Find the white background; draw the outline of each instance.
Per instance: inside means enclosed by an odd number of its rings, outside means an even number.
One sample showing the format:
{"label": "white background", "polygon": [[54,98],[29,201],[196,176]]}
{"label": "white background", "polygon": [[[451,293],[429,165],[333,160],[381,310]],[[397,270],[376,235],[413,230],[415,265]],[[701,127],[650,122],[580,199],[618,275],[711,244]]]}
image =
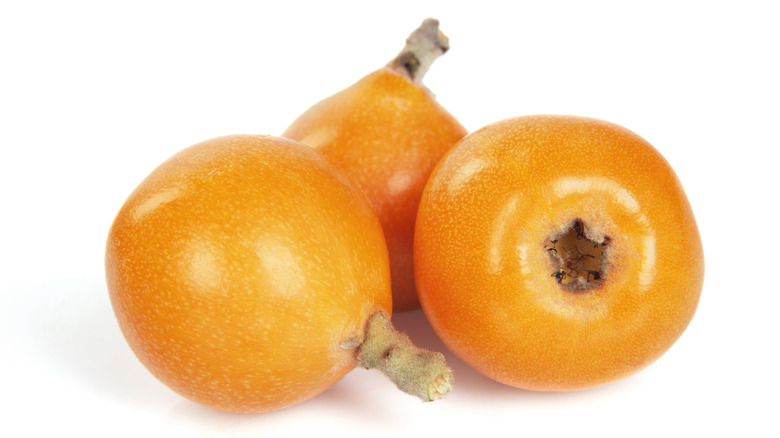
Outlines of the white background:
{"label": "white background", "polygon": [[[772,1],[626,1],[323,2],[83,2],[3,2],[0,11],[0,295],[2,398],[0,435],[47,436],[69,432],[90,436],[262,436],[333,433],[365,436],[483,434],[499,431],[524,436],[677,436],[720,432],[738,436],[776,436],[780,363],[777,359],[780,297],[777,223],[780,78],[778,14]],[[603,118],[625,126],[646,138],[667,157],[683,182],[698,219],[706,251],[706,281],[698,312],[687,331],[665,356],[637,375],[596,389],[571,393],[532,393],[491,382],[448,355],[456,374],[455,389],[445,401],[424,404],[397,391],[377,373],[358,369],[316,399],[282,411],[255,415],[228,414],[199,406],[166,389],[139,364],[123,340],[110,307],[103,275],[104,242],[110,223],[127,195],[155,166],[181,148],[212,137],[236,133],[280,134],[295,117],[315,102],[353,83],[395,56],[408,34],[427,16],[439,17],[453,48],[432,67],[424,82],[470,131],[507,117],[538,113],[564,113]],[[443,350],[420,311],[395,315],[396,323],[422,345]]]}

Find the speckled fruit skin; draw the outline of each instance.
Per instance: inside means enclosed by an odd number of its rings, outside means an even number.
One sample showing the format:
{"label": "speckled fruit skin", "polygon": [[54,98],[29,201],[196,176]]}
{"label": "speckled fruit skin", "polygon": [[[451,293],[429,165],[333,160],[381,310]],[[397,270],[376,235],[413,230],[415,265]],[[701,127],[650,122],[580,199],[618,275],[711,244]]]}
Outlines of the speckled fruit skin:
{"label": "speckled fruit skin", "polygon": [[332,385],[356,365],[355,353],[341,344],[362,331],[368,317],[378,311],[391,312],[392,306],[387,251],[379,222],[365,196],[316,152],[294,141],[274,137],[245,135],[216,138],[182,150],[153,171],[128,198],[111,227],[106,251],[106,273],[111,301],[122,332],[138,358],[158,379],[183,396],[208,406],[236,412],[263,412],[282,408],[309,399]]}
{"label": "speckled fruit skin", "polygon": [[359,185],[370,200],[382,223],[390,256],[394,305],[395,311],[419,308],[414,281],[414,270],[412,261],[414,225],[419,200],[430,173],[441,157],[459,140],[467,134],[466,129],[436,101],[430,92],[386,67],[370,74],[348,88],[318,103],[304,113],[288,127],[282,136],[297,140],[316,149],[341,168],[345,174]]}
{"label": "speckled fruit skin", "polygon": [[[463,361],[489,378],[520,388],[551,391],[574,390],[595,386],[632,374],[658,358],[678,339],[693,317],[702,289],[704,262],[701,242],[692,210],[678,178],[660,153],[636,134],[609,122],[573,116],[531,116],[505,120],[488,126],[466,137],[439,163],[427,185],[419,208],[415,242],[415,263],[420,299],[426,315],[443,342]],[[551,275],[553,269],[544,243],[577,218],[610,237],[603,283],[594,289],[577,292],[563,288]]]}

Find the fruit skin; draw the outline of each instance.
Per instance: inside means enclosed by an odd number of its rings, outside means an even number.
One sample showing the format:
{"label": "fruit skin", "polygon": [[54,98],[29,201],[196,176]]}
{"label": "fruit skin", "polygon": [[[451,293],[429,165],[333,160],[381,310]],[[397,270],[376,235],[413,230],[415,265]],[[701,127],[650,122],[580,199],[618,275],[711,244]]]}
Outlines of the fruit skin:
{"label": "fruit skin", "polygon": [[414,281],[414,271],[412,259],[414,226],[419,200],[428,177],[439,159],[459,140],[467,134],[466,129],[438,103],[428,90],[415,84],[388,66],[366,76],[353,85],[314,105],[290,125],[282,136],[299,141],[316,149],[341,168],[346,175],[358,184],[370,200],[382,223],[389,251],[395,311],[419,308]]}
{"label": "fruit skin", "polygon": [[[511,386],[535,390],[575,390],[599,385],[632,374],[658,358],[677,340],[692,319],[700,297],[704,270],[703,253],[697,225],[680,181],[664,158],[646,141],[626,129],[604,121],[572,116],[529,116],[500,121],[465,137],[436,167],[421,199],[415,238],[415,268],[422,307],[433,328],[453,353],[480,373]],[[603,284],[593,289],[575,292],[561,287],[551,275],[551,263],[544,243],[578,218],[610,238]]]}
{"label": "fruit skin", "polygon": [[387,254],[380,224],[364,195],[313,150],[290,140],[265,136],[238,135],[212,139],[183,150],[155,169],[132,193],[116,217],[107,239],[106,274],[111,301],[124,336],[139,359],[159,380],[189,399],[219,409],[241,412],[261,412],[283,408],[315,396],[339,380],[357,364],[354,351],[341,345],[361,333],[368,318],[377,311],[392,312]]}

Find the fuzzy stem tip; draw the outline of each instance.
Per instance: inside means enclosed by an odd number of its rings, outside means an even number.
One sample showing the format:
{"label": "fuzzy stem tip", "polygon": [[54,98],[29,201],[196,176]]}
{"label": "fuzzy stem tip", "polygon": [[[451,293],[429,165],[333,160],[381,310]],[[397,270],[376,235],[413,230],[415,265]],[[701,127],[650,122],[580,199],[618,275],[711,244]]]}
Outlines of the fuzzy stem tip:
{"label": "fuzzy stem tip", "polygon": [[426,401],[434,401],[445,397],[452,389],[452,371],[447,367],[444,357],[441,353],[432,352],[416,347],[406,335],[395,330],[386,314],[382,313],[377,313],[370,318],[366,326],[365,336],[357,351],[357,358],[363,367],[369,369],[376,369],[382,372],[392,380],[400,390]]}

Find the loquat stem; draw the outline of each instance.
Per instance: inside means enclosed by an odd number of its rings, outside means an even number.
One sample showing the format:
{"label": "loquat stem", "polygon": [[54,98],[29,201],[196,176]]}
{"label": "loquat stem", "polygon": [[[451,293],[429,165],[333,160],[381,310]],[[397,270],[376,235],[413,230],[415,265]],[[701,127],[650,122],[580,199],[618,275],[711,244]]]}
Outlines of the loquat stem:
{"label": "loquat stem", "polygon": [[394,71],[406,77],[413,83],[417,85],[422,85],[422,79],[434,61],[449,49],[449,40],[439,29],[439,21],[432,18],[425,19],[420,27],[410,34],[403,49],[387,66]]}
{"label": "loquat stem", "polygon": [[429,351],[416,347],[406,335],[395,330],[388,316],[383,313],[377,313],[367,321],[364,339],[357,349],[357,357],[361,365],[367,369],[376,369],[382,372],[392,380],[400,390],[426,401],[432,401],[443,398],[452,388],[452,372],[447,366],[442,354]]}

